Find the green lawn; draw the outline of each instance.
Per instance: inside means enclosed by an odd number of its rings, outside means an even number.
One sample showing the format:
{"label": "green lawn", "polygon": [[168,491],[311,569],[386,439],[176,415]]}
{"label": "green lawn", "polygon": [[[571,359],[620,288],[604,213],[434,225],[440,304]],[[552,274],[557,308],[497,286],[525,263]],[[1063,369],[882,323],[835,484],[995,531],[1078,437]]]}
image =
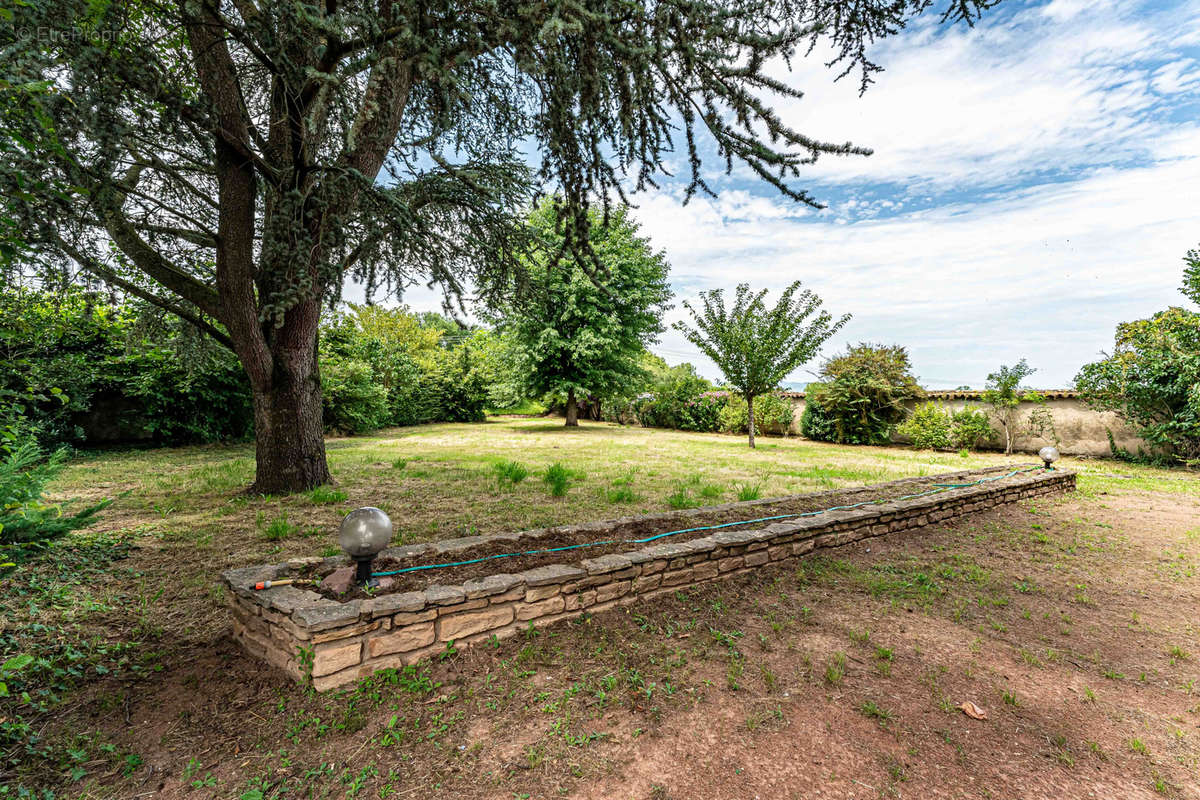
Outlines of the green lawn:
{"label": "green lawn", "polygon": [[[131,528],[162,538],[182,538],[206,548],[233,549],[248,559],[316,552],[332,545],[339,516],[352,507],[375,504],[392,514],[400,543],[644,513],[672,508],[730,502],[747,495],[780,496],[1005,463],[1027,463],[1038,460],[1030,455],[936,453],[895,448],[837,446],[795,438],[763,438],[754,451],[739,437],[589,423],[568,430],[554,420],[504,418],[480,424],[444,424],[385,430],[369,436],[328,440],[327,448],[338,491],[276,498],[242,494],[253,478],[253,445],[212,446],[88,454],[76,459],[52,489],[62,497],[121,496],[101,527]],[[1197,492],[1196,482],[1172,473],[1111,462],[1065,460],[1064,465],[1082,471],[1084,489],[1115,487]],[[566,497],[552,497],[544,480],[545,469],[558,462],[574,475]],[[512,461],[524,465],[529,475],[517,484],[497,478],[497,465]]]}

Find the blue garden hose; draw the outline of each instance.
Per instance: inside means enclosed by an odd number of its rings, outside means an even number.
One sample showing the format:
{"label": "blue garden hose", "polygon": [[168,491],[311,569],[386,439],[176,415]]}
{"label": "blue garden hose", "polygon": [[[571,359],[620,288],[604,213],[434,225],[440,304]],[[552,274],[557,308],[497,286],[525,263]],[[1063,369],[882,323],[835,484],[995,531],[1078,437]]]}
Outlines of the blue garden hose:
{"label": "blue garden hose", "polygon": [[713,525],[695,527],[670,531],[642,539],[598,541],[566,546],[498,554],[463,561],[413,566],[395,570],[373,573],[373,577],[382,577],[427,570],[463,566],[502,558],[545,554],[583,548],[616,544],[643,544],[674,535],[784,519],[815,516],[832,511],[855,509],[868,505],[919,498],[959,488],[965,488],[1014,476],[1022,473],[1044,468],[1036,466],[964,483],[932,484],[935,488],[922,492],[894,498],[873,499],[849,505],[837,506],[817,511],[771,516]]}

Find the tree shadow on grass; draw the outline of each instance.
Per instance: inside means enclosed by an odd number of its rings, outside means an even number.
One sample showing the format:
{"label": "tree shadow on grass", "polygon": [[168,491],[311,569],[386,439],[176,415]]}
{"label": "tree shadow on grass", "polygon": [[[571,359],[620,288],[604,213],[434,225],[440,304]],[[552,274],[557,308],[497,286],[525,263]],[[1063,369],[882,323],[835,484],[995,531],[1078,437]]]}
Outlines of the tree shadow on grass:
{"label": "tree shadow on grass", "polygon": [[610,433],[617,428],[599,424],[586,425],[582,424],[578,427],[567,427],[561,421],[556,423],[550,422],[536,425],[522,426],[512,429],[516,432],[525,433],[546,433],[555,432],[573,435],[593,435],[603,433]]}

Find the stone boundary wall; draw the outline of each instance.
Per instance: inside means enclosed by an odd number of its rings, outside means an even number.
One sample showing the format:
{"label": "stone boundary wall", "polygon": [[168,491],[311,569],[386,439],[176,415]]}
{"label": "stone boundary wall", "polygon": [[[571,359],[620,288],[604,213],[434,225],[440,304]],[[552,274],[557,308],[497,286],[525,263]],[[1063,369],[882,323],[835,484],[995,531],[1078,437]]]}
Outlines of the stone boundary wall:
{"label": "stone boundary wall", "polygon": [[[1087,406],[1074,391],[1049,390],[1042,392],[1046,398],[1045,407],[1051,414],[1060,440],[1057,448],[1066,455],[1097,457],[1112,457],[1108,435],[1111,432],[1118,446],[1135,453],[1140,449],[1149,449],[1133,428],[1113,412],[1095,410]],[[949,411],[958,411],[966,407],[981,409],[981,391],[928,391],[926,399],[936,402]],[[800,422],[806,402],[804,392],[783,392],[784,396],[792,403],[794,411],[790,434],[800,434]],[[1032,453],[1053,442],[1039,437],[1019,436],[1014,441],[1014,451]],[[1003,450],[1003,436],[997,431],[995,436],[984,449]],[[1022,416],[1026,415],[1035,405],[1026,403],[1019,408]],[[908,440],[895,433],[892,438],[893,443],[906,444]],[[925,400],[905,403],[909,412]]]}
{"label": "stone boundary wall", "polygon": [[[542,626],[750,571],[762,565],[896,531],[917,528],[1005,504],[1074,489],[1075,473],[1064,470],[1039,470],[990,483],[907,500],[777,522],[760,529],[725,531],[685,542],[656,544],[636,551],[535,568],[516,574],[496,574],[455,585],[434,585],[424,590],[339,602],[290,585],[254,591],[256,581],[281,579],[315,564],[339,559],[295,559],[287,563],[228,570],[222,574],[233,618],[233,637],[246,651],[321,691],[354,682],[380,669],[402,667],[442,651],[449,641],[461,646],[515,634],[530,625]],[[1012,468],[1008,466],[969,473],[977,477]]]}

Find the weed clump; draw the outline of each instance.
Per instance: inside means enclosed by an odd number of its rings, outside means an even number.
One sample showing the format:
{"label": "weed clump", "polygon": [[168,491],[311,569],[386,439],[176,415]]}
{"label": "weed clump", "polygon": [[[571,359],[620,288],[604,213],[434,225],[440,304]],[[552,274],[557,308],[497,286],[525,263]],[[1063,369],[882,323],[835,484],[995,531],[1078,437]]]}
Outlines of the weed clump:
{"label": "weed clump", "polygon": [[740,484],[737,488],[737,493],[738,501],[745,502],[759,499],[761,494],[761,484]]}
{"label": "weed clump", "polygon": [[686,487],[680,486],[670,495],[666,499],[669,506],[673,509],[679,510],[696,507],[700,504]]}
{"label": "weed clump", "polygon": [[265,516],[260,511],[257,521],[261,536],[268,541],[281,541],[299,533],[299,526],[289,521],[286,511],[268,521],[265,520]]}
{"label": "weed clump", "polygon": [[570,469],[559,462],[555,462],[546,469],[543,479],[549,488],[550,496],[557,497],[565,496],[573,481],[582,480],[583,474]]}
{"label": "weed clump", "polygon": [[500,462],[495,464],[494,469],[498,482],[502,484],[507,484],[514,486],[523,481],[529,474],[529,469],[519,462],[512,460]]}

